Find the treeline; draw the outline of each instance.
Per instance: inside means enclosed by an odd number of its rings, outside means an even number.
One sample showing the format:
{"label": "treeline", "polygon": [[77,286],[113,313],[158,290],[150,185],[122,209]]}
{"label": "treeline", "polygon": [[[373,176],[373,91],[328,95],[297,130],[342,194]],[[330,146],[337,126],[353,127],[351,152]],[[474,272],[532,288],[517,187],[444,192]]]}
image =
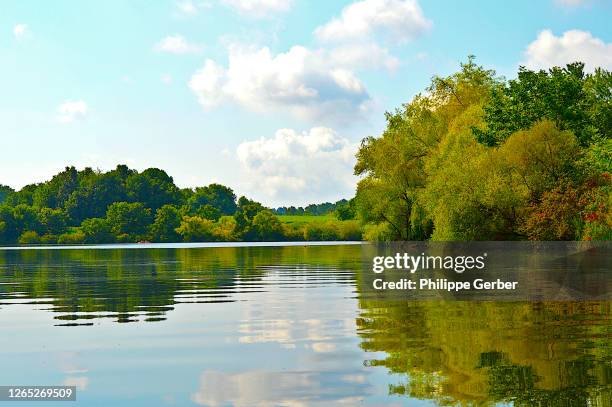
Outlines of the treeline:
{"label": "treeline", "polygon": [[535,72],[521,67],[516,78],[508,81],[477,65],[471,56],[458,73],[445,77],[434,77],[426,91],[392,113],[387,113],[387,127],[381,137],[364,139],[357,155],[356,174],[362,176],[357,188],[356,209],[365,223],[365,237],[374,240],[502,240],[526,239],[539,240],[612,239],[611,184],[612,160],[612,74],[602,68],[586,74],[582,62]]}
{"label": "treeline", "polygon": [[287,207],[279,207],[273,210],[277,215],[291,215],[296,216],[307,215],[319,216],[333,214],[339,219],[342,220],[355,219],[356,213],[354,199],[348,200],[342,199],[334,203],[328,202],[317,204],[311,204],[304,207],[297,207],[293,206]]}
{"label": "treeline", "polygon": [[120,164],[113,171],[101,172],[89,168],[79,171],[74,167],[68,167],[47,182],[29,185],[16,192],[5,186],[0,186],[0,244],[71,244],[120,243],[150,241],[159,242],[236,241],[329,240],[361,240],[360,226],[356,221],[344,222],[333,220],[296,225],[282,223],[272,211],[261,204],[245,197],[237,198],[233,190],[223,185],[213,184],[203,187],[180,189],[174,183],[172,177],[162,170],[153,167],[140,172]]}

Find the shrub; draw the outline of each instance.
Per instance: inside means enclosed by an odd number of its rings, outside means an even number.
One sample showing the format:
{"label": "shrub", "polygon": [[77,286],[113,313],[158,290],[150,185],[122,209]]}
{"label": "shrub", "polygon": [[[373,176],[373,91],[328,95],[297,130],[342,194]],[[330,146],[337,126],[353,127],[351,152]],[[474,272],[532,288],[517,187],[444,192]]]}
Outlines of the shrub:
{"label": "shrub", "polygon": [[26,231],[21,234],[21,235],[18,240],[18,243],[24,245],[39,244],[40,242],[40,237],[37,232],[33,231]]}
{"label": "shrub", "polygon": [[82,232],[78,231],[79,232],[61,234],[58,238],[57,240],[58,244],[68,245],[83,244],[85,241],[85,236]]}
{"label": "shrub", "polygon": [[340,239],[347,241],[358,241],[362,239],[362,233],[361,228],[358,221],[350,220],[352,221],[348,221],[340,222]]}
{"label": "shrub", "polygon": [[371,223],[364,226],[363,235],[364,240],[371,241],[388,241],[392,239],[392,234],[390,230],[389,231],[389,227],[386,223],[374,224]]}
{"label": "shrub", "polygon": [[56,235],[51,234],[47,234],[40,237],[40,243],[45,244],[57,244],[58,238],[58,236]]}
{"label": "shrub", "polygon": [[183,237],[184,241],[189,242],[203,242],[216,240],[213,230],[214,230],[215,225],[213,221],[197,216],[185,216],[182,220],[180,225],[176,230],[177,233]]}

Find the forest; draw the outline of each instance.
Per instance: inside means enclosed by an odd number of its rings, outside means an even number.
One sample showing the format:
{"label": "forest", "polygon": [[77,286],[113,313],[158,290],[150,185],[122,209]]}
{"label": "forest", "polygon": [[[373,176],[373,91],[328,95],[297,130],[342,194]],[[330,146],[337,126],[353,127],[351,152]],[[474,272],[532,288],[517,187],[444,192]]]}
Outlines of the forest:
{"label": "forest", "polygon": [[[48,181],[25,186],[19,192],[0,184],[0,244],[80,244],[146,242],[355,240],[605,240],[612,239],[611,187],[612,159],[612,73],[600,68],[588,74],[580,62],[537,72],[520,67],[516,79],[507,80],[476,64],[471,56],[459,71],[447,77],[433,77],[430,86],[402,107],[386,114],[387,126],[381,136],[364,138],[358,151],[354,173],[360,177],[354,199],[301,207],[268,208],[244,196],[238,198],[231,188],[218,184],[192,188],[179,188],[165,171],[153,167],[139,172],[122,164],[107,172],[86,168],[67,167]],[[302,216],[305,221],[291,222],[288,218]]]}
{"label": "forest", "polygon": [[515,79],[507,80],[476,64],[471,56],[457,73],[446,77],[434,77],[426,90],[395,111],[387,114],[387,126],[381,137],[364,139],[358,152],[355,173],[360,176],[355,198],[358,215],[364,225],[364,237],[369,240],[428,240],[451,241],[494,240],[609,240],[612,236],[611,190],[612,148],[612,74],[602,68],[588,74],[580,62],[547,70],[534,71],[521,67]]}
{"label": "forest", "polygon": [[[140,172],[119,164],[113,171],[103,172],[89,168],[79,171],[74,167],[68,167],[44,183],[28,185],[16,192],[5,186],[0,187],[0,244],[81,244],[153,242],[249,241],[316,240],[361,240],[361,234],[358,221],[326,216],[324,222],[283,223],[275,213],[258,202],[242,197],[238,198],[231,188],[218,184],[193,188],[179,188],[165,171],[153,167]],[[323,214],[328,215],[339,205],[327,203],[328,211]],[[306,211],[303,215],[316,215]]]}

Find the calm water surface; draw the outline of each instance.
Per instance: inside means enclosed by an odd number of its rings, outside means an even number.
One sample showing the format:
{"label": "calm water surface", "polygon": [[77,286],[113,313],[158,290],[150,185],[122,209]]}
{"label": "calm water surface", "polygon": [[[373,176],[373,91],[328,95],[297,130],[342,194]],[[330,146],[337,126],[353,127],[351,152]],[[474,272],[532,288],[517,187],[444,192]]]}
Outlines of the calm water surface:
{"label": "calm water surface", "polygon": [[139,249],[0,250],[0,385],[77,385],[77,403],[50,403],[46,405],[111,406],[212,406],[455,405],[611,406],[612,400],[612,315],[609,301],[569,302],[488,302],[381,300],[362,295],[359,282],[363,279],[362,249],[359,245],[301,246],[268,247],[159,247]]}

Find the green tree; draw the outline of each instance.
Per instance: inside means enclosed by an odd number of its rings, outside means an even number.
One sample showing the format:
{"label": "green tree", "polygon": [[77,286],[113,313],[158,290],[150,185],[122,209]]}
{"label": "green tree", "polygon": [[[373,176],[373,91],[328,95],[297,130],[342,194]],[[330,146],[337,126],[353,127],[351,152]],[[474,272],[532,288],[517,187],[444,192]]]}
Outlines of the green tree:
{"label": "green tree", "polygon": [[349,201],[342,203],[338,204],[334,212],[336,218],[340,220],[346,220],[355,219],[356,215],[355,200],[354,198]]}
{"label": "green tree", "polygon": [[13,208],[13,215],[15,222],[17,226],[18,234],[20,234],[24,231],[37,231],[37,232],[41,230],[41,226],[37,216],[38,214],[36,208],[23,204],[19,204]]}
{"label": "green tree", "polygon": [[434,153],[447,132],[452,128],[454,120],[469,110],[473,111],[486,100],[491,90],[498,82],[493,72],[476,65],[470,56],[467,63],[461,65],[461,71],[448,77],[434,77],[426,95],[419,95],[406,105],[392,113],[387,113],[387,127],[380,138],[371,137],[364,139],[357,154],[356,175],[363,176],[357,187],[356,202],[359,214],[364,223],[387,224],[388,238],[408,240],[428,238],[432,232],[431,221],[425,215],[419,196],[428,181],[428,174],[425,169],[427,157]]}
{"label": "green tree", "polygon": [[145,207],[155,211],[164,205],[168,204],[177,205],[181,196],[180,191],[173,182],[173,178],[168,175],[165,171],[155,168],[150,168],[140,173],[134,173],[129,176],[126,181],[126,187],[128,196],[131,201],[143,203]]}
{"label": "green tree", "polygon": [[117,202],[110,205],[108,208],[106,217],[111,230],[115,236],[127,235],[131,241],[145,239],[147,235],[147,228],[151,221],[151,210],[139,202],[132,203],[124,202]]}
{"label": "green tree", "polygon": [[184,216],[180,225],[176,230],[177,233],[182,236],[184,241],[189,242],[202,242],[215,241],[216,237],[214,233],[215,226],[213,221],[196,216]]}
{"label": "green tree", "polygon": [[282,239],[282,225],[278,217],[269,210],[264,210],[259,212],[253,217],[252,226],[252,235],[256,240],[263,241],[274,241]]}
{"label": "green tree", "polygon": [[554,67],[547,71],[541,70],[536,72],[522,67],[519,70],[517,79],[511,80],[506,84],[495,87],[492,92],[490,100],[484,107],[484,116],[487,126],[486,130],[475,129],[475,134],[479,142],[488,146],[498,145],[515,132],[529,128],[535,123],[543,119],[550,119],[560,130],[572,130],[581,145],[586,146],[596,137],[609,137],[612,129],[612,74],[599,68],[594,74],[585,74],[583,63],[577,62],[563,67]]}
{"label": "green tree", "polygon": [[232,241],[237,240],[236,234],[237,224],[235,219],[231,216],[222,216],[218,221],[214,230],[214,233],[217,238],[222,241]]}
{"label": "green tree", "polygon": [[181,223],[181,216],[179,211],[175,206],[169,205],[165,205],[157,210],[154,222],[151,226],[151,234],[153,241],[160,242],[175,242],[180,241],[181,237],[177,232],[176,229],[180,227]]}
{"label": "green tree", "polygon": [[79,173],[79,188],[70,195],[64,206],[65,209],[74,225],[81,223],[84,219],[91,218],[100,218],[105,216],[108,206],[114,202],[123,202],[128,200],[124,176],[132,173],[128,170],[119,165],[116,170],[105,173],[96,172],[90,169],[86,169]]}
{"label": "green tree", "polygon": [[238,232],[240,237],[248,241],[257,239],[256,233],[253,231],[252,224],[254,217],[260,212],[266,209],[259,203],[242,196],[238,201],[238,208],[234,215]]}
{"label": "green tree", "polygon": [[192,214],[197,214],[212,219],[202,213],[200,209],[208,205],[218,211],[219,213],[215,220],[224,215],[232,215],[237,211],[236,196],[231,188],[218,184],[211,184],[205,187],[198,187],[189,198],[188,202],[189,212]]}
{"label": "green tree", "polygon": [[14,213],[13,209],[7,205],[0,205],[0,244],[7,244],[14,243],[19,235],[17,222],[14,217]]}
{"label": "green tree", "polygon": [[100,218],[89,218],[82,222],[80,229],[84,237],[83,239],[84,243],[92,244],[111,243],[115,241],[115,238],[113,234],[109,223],[106,219]]}
{"label": "green tree", "polygon": [[0,204],[4,203],[8,198],[10,194],[14,193],[14,190],[10,187],[5,185],[1,185],[0,183]]}
{"label": "green tree", "polygon": [[22,245],[27,245],[38,244],[41,242],[40,237],[38,233],[34,231],[26,231],[21,234],[21,235],[18,240],[18,243]]}
{"label": "green tree", "polygon": [[53,209],[45,207],[40,209],[38,213],[38,221],[40,224],[40,232],[44,234],[51,234],[58,235],[65,232],[67,221],[66,215],[62,209]]}

